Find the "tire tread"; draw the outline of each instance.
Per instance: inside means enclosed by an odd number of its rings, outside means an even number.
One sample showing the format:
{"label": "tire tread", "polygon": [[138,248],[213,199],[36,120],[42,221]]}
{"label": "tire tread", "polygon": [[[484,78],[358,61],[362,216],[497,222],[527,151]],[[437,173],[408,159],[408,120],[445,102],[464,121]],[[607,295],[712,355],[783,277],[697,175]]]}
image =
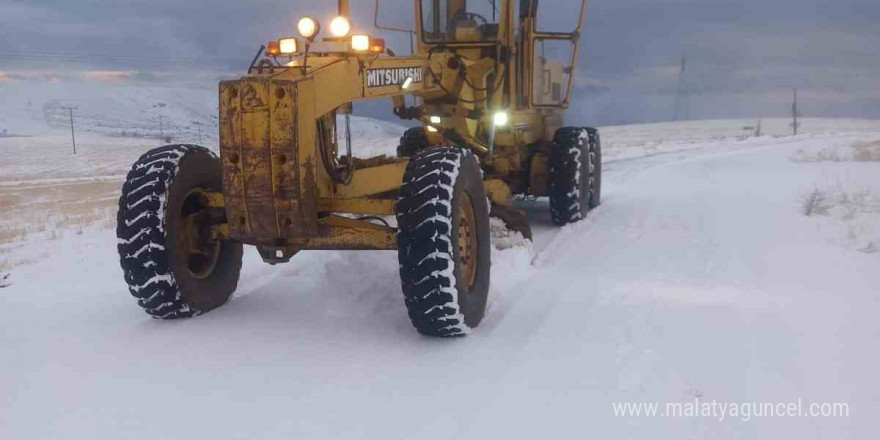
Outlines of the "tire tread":
{"label": "tire tread", "polygon": [[466,150],[453,147],[433,147],[416,151],[407,167],[401,189],[401,194],[397,209],[400,276],[408,312],[413,325],[420,333],[433,336],[460,336],[468,333],[469,329],[457,302],[458,293],[453,272],[452,206],[455,184],[463,158],[472,153]]}
{"label": "tire tread", "polygon": [[201,313],[182,300],[181,293],[170,267],[166,250],[166,229],[164,213],[167,204],[168,192],[176,176],[179,164],[184,156],[192,154],[213,154],[209,149],[193,145],[179,144],[157,148],[146,153],[132,166],[123,185],[117,216],[117,247],[120,257],[120,262],[129,291],[146,313],[155,318],[165,319],[188,318]]}

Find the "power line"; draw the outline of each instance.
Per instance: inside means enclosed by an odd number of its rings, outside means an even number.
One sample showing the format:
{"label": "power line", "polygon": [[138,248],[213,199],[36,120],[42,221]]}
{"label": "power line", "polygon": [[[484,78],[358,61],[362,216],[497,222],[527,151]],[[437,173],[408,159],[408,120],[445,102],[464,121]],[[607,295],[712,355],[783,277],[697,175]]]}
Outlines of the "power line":
{"label": "power line", "polygon": [[228,58],[186,58],[155,56],[129,55],[113,54],[96,54],[94,53],[84,54],[53,52],[33,51],[22,52],[16,51],[0,50],[0,58],[10,59],[27,60],[68,61],[123,61],[146,62],[162,62],[180,64],[203,64],[207,62],[230,62],[234,60]]}
{"label": "power line", "polygon": [[177,61],[189,62],[197,60],[189,58],[179,58],[160,56],[127,55],[111,54],[107,54],[85,53],[81,54],[60,52],[29,51],[26,52],[1,50],[0,55],[7,56],[14,56],[28,58],[41,58],[45,57],[70,58],[84,59],[89,58],[103,58],[122,59],[145,60],[168,61]]}

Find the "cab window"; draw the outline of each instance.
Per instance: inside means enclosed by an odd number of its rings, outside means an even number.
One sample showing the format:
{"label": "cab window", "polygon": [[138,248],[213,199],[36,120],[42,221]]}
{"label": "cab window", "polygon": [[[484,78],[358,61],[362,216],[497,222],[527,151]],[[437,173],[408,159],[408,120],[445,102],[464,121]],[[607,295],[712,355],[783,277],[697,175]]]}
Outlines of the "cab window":
{"label": "cab window", "polygon": [[500,0],[421,0],[421,6],[423,38],[426,43],[460,43],[493,41],[497,39],[500,19]]}

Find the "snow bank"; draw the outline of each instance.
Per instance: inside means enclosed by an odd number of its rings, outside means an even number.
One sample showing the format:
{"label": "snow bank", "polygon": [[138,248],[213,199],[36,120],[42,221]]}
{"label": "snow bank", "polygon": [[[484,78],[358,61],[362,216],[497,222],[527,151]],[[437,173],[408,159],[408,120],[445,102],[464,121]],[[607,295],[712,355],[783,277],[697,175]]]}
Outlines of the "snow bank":
{"label": "snow bank", "polygon": [[[493,219],[493,270],[489,312],[478,330],[464,340],[440,341],[420,337],[411,328],[400,290],[396,257],[393,252],[301,252],[288,265],[267,266],[248,249],[239,290],[230,304],[195,320],[157,323],[144,315],[127,292],[119,266],[112,224],[88,223],[84,211],[114,208],[113,196],[95,188],[108,181],[83,177],[120,175],[151,142],[84,136],[82,157],[62,156],[65,134],[0,139],[0,205],[7,207],[0,227],[48,225],[60,231],[54,238],[45,230],[0,246],[0,264],[15,260],[0,292],[0,345],[5,355],[0,380],[0,438],[257,438],[533,438],[538,436],[640,438],[860,438],[876,431],[876,379],[878,324],[877,218],[872,206],[880,189],[878,161],[794,161],[800,149],[810,156],[825,148],[874,143],[880,136],[874,121],[806,121],[802,137],[738,139],[737,121],[606,128],[602,133],[607,155],[603,205],[585,220],[561,229],[551,226],[545,200],[525,201],[536,239],[529,243]],[[850,418],[755,418],[748,422],[701,418],[613,417],[612,402],[688,402],[698,397],[706,401],[840,401],[851,405]],[[362,151],[380,152],[396,134],[391,126],[364,120]],[[821,215],[803,215],[802,196],[817,188],[826,192],[832,205]],[[94,206],[71,207],[83,192],[94,193]],[[71,209],[83,222],[73,226],[58,221]],[[809,124],[827,124],[829,131],[810,133]],[[26,213],[38,201],[46,202],[39,214]]]}

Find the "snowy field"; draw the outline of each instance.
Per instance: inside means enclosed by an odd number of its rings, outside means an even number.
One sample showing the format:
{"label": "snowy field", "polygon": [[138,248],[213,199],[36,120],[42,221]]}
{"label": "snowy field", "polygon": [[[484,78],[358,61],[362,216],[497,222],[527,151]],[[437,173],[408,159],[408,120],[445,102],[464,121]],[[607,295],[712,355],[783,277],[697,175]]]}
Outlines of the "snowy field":
{"label": "snowy field", "polygon": [[[402,301],[394,252],[302,252],[286,266],[263,266],[255,252],[247,252],[239,290],[231,303],[200,318],[177,322],[153,321],[140,311],[124,286],[115,247],[115,204],[121,179],[130,163],[161,140],[109,137],[99,132],[83,133],[75,158],[62,129],[47,129],[25,115],[18,131],[33,137],[0,138],[0,273],[0,303],[2,370],[0,374],[0,439],[69,438],[146,439],[187,438],[285,439],[298,438],[592,438],[731,439],[754,438],[870,438],[878,428],[880,310],[880,121],[806,119],[800,136],[788,136],[787,120],[764,120],[764,136],[742,139],[743,128],[757,121],[709,121],[602,128],[606,160],[603,205],[585,221],[559,229],[550,224],[546,200],[523,201],[536,231],[534,244],[496,233],[490,308],[482,325],[467,339],[438,340],[421,337],[412,330]],[[850,417],[754,417],[750,419],[698,417],[615,417],[612,404],[620,402],[691,402],[695,399],[724,402],[846,402]],[[401,127],[367,119],[355,119],[358,155],[393,153]]]}

